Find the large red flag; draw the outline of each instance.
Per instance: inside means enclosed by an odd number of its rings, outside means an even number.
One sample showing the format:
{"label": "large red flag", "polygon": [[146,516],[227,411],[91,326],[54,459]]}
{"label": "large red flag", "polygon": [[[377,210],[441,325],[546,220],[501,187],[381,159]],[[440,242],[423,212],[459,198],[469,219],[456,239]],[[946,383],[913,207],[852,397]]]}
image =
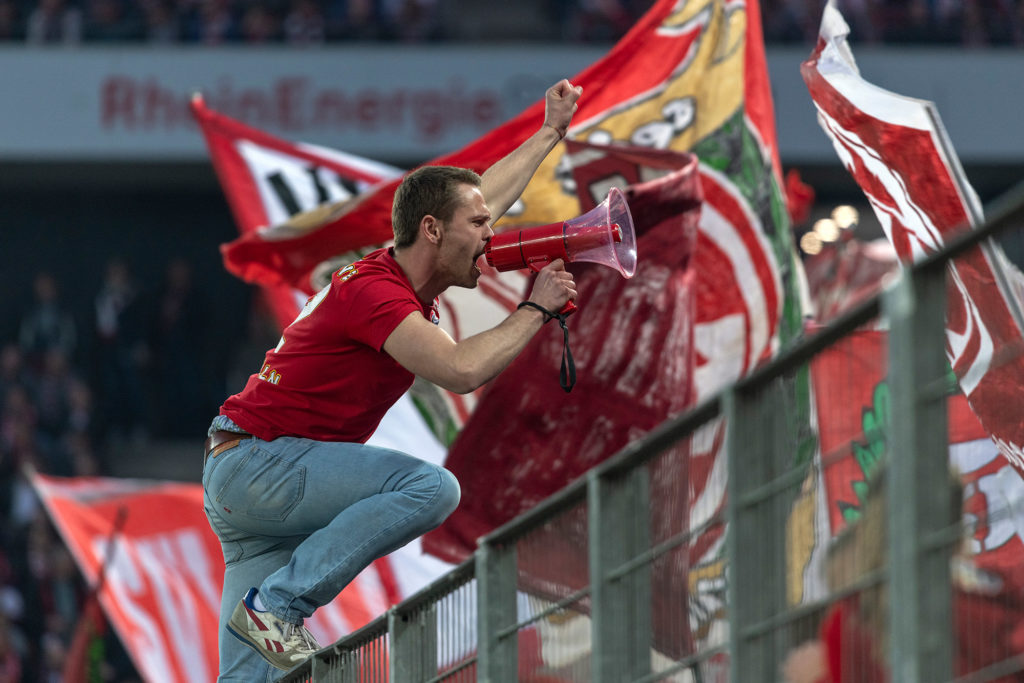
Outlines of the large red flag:
{"label": "large red flag", "polygon": [[[100,604],[143,678],[148,682],[190,683],[215,680],[218,666],[218,637],[231,637],[217,632],[224,566],[221,548],[203,513],[202,490],[199,484],[125,479],[91,478],[66,479],[32,474],[32,482],[55,525],[90,585],[97,586],[102,571],[106,573],[97,593]],[[390,591],[381,586],[382,577],[378,573],[363,572],[332,603],[319,609],[307,624],[321,642],[330,642],[368,622],[388,608]],[[119,515],[124,520],[107,557]]]}
{"label": "large red flag", "polygon": [[[982,221],[978,199],[967,181],[933,104],[884,91],[861,78],[846,40],[849,28],[831,2],[825,9],[818,46],[800,69],[819,113],[819,123],[832,140],[837,153],[867,197],[901,260],[913,261],[935,252],[951,238]],[[1020,387],[1024,385],[1024,357],[1021,353],[1021,307],[1013,286],[1019,275],[1008,263],[999,246],[990,240],[949,262],[946,344],[948,359],[974,412],[1006,458],[1024,473],[1024,417],[1017,408]]]}
{"label": "large red flag", "polygon": [[[1021,625],[1021,588],[1024,584],[1024,531],[1019,519],[1019,506],[1024,497],[1024,478],[1004,459],[960,393],[955,391],[948,399],[949,461],[963,482],[963,513],[970,522],[968,544],[970,563],[958,562],[954,576],[961,594],[972,597],[959,603],[955,623],[960,632],[957,663],[959,675],[977,671],[1020,651],[1024,630]],[[813,358],[812,365],[821,446],[825,520],[821,534],[830,539],[860,516],[871,474],[880,463],[893,456],[888,439],[890,432],[887,332],[864,329],[841,340]],[[1017,680],[1014,675],[997,680]],[[949,389],[956,388],[951,375]]]}
{"label": "large red flag", "polygon": [[[491,385],[449,453],[446,465],[470,494],[442,526],[425,537],[424,547],[430,552],[455,562],[473,551],[477,538],[551,495],[602,460],[691,404],[695,289],[692,265],[702,198],[695,155],[617,146],[598,146],[570,142],[568,152],[582,162],[573,172],[585,211],[602,199],[610,178],[629,183],[625,192],[636,228],[638,253],[644,254],[643,267],[628,281],[612,268],[583,263],[569,265],[579,285],[578,312],[572,318],[572,347],[579,378],[571,394],[565,394],[557,380],[564,338],[554,324],[538,335]],[[530,541],[546,549],[542,556],[525,553],[519,560],[520,580],[531,592],[557,599],[587,585],[587,525],[560,523]],[[681,638],[668,624],[679,623],[686,596],[689,547],[684,544],[657,563],[653,590],[663,598],[654,606],[655,646],[663,653],[679,657],[693,647],[688,635]],[[682,447],[661,460],[652,480],[652,499],[665,502],[651,511],[658,539],[688,531],[688,498],[680,492],[703,493],[705,478],[688,479],[689,451]]]}
{"label": "large red flag", "polygon": [[541,501],[614,452],[691,403],[692,348],[695,290],[690,265],[696,243],[701,196],[696,157],[683,153],[569,143],[569,154],[586,161],[574,173],[585,211],[602,199],[608,179],[635,181],[661,173],[662,177],[628,186],[625,193],[637,234],[637,249],[644,263],[629,281],[611,268],[583,263],[569,265],[578,282],[580,312],[571,317],[571,347],[579,376],[575,389],[566,395],[558,382],[564,334],[553,324],[544,329],[491,385],[447,455],[446,465],[459,479],[464,490],[489,495],[465,495],[459,507],[444,524],[425,538],[427,551],[457,562],[475,549],[476,538]]}
{"label": "large red flag", "polygon": [[[986,610],[984,646],[959,660],[961,666],[975,671],[1020,649],[1018,598],[1024,578],[1021,568],[1020,500],[1024,500],[1020,441],[1021,419],[1013,407],[1024,373],[1020,355],[1019,273],[1010,267],[998,246],[990,241],[950,261],[947,293],[946,352],[962,393],[949,398],[949,459],[964,481],[964,513],[972,522],[970,549],[974,562],[989,574],[966,589],[980,595],[972,604]],[[801,70],[819,113],[819,120],[843,162],[869,200],[901,262],[923,258],[981,220],[980,204],[965,177],[933,104],[884,91],[861,79],[846,39],[849,28],[831,2],[825,8],[818,45]],[[812,365],[821,439],[822,488],[827,510],[824,528],[814,525],[826,540],[858,514],[871,469],[889,453],[885,436],[889,416],[884,333],[865,331],[842,341],[818,357]],[[969,628],[970,615],[957,614],[958,628]],[[979,645],[975,634],[965,634],[960,644]]]}
{"label": "large red flag", "polygon": [[[426,538],[426,548],[445,557],[463,557],[474,549],[476,537],[511,518],[649,430],[651,426],[743,376],[800,332],[799,267],[794,260],[775,152],[774,126],[756,3],[703,2],[657,3],[641,25],[656,41],[667,69],[658,69],[661,82],[634,96],[623,64],[619,79],[610,77],[615,58],[633,54],[612,52],[602,64],[582,73],[580,80],[598,71],[608,75],[603,85],[623,96],[603,111],[582,110],[570,134],[584,145],[568,142],[566,152],[550,161],[527,190],[523,222],[544,223],[566,218],[565,213],[544,212],[542,201],[569,205],[569,191],[573,216],[603,197],[608,188],[652,179],[665,171],[666,154],[695,153],[703,203],[682,221],[696,220],[696,236],[676,224],[676,241],[663,242],[653,236],[638,245],[637,287],[616,281],[617,274],[594,267],[579,270],[581,298],[594,291],[569,323],[589,365],[578,373],[597,381],[567,396],[560,393],[556,379],[561,340],[555,329],[544,331],[520,360],[488,390],[450,451],[447,463],[463,482],[463,505],[445,524]],[[700,576],[689,595],[679,582],[661,584],[666,600],[656,608],[658,648],[676,654],[690,646],[688,636],[663,644],[672,619],[660,609],[675,609],[675,618],[693,624],[695,639],[714,632],[712,624],[723,616],[722,526],[712,523],[724,504],[723,428],[719,422],[700,433],[690,451],[664,459],[676,467],[654,470],[664,507],[654,515],[655,543],[690,529],[703,529],[670,560],[675,576]],[[651,317],[660,324],[648,327],[632,316],[638,310],[691,311],[692,320],[658,353],[674,316]],[[563,572],[552,557],[548,571],[562,576],[578,565],[567,559]],[[643,214],[649,199],[631,196],[630,207]],[[661,299],[654,296],[654,281],[667,283]],[[793,455],[808,458],[811,444],[806,442]],[[641,39],[640,26],[625,41]],[[692,259],[682,258],[690,238]],[[650,414],[636,415],[641,406],[650,407]],[[795,410],[807,418],[807,404]],[[590,92],[585,84],[581,107]]]}

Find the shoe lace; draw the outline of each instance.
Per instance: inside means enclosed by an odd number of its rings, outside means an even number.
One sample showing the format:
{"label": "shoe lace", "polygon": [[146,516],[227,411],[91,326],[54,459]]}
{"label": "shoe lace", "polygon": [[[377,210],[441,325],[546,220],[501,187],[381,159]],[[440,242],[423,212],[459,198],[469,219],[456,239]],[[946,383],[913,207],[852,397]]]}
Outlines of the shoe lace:
{"label": "shoe lace", "polygon": [[314,651],[321,649],[315,638],[307,628],[300,624],[288,624],[285,635],[287,640],[291,640],[295,638],[299,640],[304,648]]}

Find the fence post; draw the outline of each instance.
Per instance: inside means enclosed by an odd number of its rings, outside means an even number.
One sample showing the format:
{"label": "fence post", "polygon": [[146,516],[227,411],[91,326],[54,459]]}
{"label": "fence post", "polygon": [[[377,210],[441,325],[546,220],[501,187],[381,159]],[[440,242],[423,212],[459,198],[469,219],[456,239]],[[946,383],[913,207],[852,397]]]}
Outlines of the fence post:
{"label": "fence post", "polygon": [[647,562],[623,571],[618,571],[624,565],[650,549],[650,509],[648,471],[646,467],[635,467],[624,473],[613,475],[601,475],[591,471],[588,475],[588,494],[589,556],[592,603],[592,680],[598,683],[614,683],[639,679],[650,674],[652,637],[651,610],[651,564]]}
{"label": "fence post", "polygon": [[786,608],[786,521],[790,499],[774,481],[795,461],[795,440],[788,432],[786,383],[779,379],[755,391],[738,385],[723,394],[723,410],[726,421],[726,447],[728,471],[727,516],[727,587],[730,634],[730,680],[739,683],[774,682],[778,679],[780,649],[787,646],[772,623]]}
{"label": "fence post", "polygon": [[946,273],[945,263],[922,269],[905,269],[898,283],[884,294],[883,306],[890,324],[889,353],[889,379],[891,391],[892,443],[888,475],[888,547],[890,574],[889,599],[891,680],[912,683],[929,683],[952,680],[952,600],[950,566],[952,538],[946,533],[961,511],[952,509],[947,434],[947,406],[948,366],[945,353]]}
{"label": "fence post", "polygon": [[426,607],[402,614],[395,608],[388,610],[389,652],[391,683],[416,683],[437,676],[437,628],[436,605],[432,604]]}
{"label": "fence post", "polygon": [[482,683],[516,683],[518,675],[518,632],[502,633],[517,623],[517,570],[516,547],[514,543],[495,545],[483,540],[475,554],[478,599],[478,680]]}

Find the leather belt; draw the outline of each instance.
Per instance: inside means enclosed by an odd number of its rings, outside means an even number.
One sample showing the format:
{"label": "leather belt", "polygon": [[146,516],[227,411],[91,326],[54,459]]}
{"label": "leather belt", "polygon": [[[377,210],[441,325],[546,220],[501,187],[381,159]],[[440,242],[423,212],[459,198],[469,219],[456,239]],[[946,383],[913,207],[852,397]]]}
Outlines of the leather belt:
{"label": "leather belt", "polygon": [[207,458],[215,457],[225,451],[235,447],[242,441],[252,437],[251,434],[225,430],[217,430],[210,435],[206,441],[204,452],[204,463]]}

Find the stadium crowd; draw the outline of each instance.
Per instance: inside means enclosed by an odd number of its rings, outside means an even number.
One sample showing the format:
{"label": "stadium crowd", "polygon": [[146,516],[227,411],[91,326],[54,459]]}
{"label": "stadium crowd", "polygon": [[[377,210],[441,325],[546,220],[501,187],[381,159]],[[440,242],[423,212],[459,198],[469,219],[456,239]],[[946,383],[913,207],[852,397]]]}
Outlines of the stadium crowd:
{"label": "stadium crowd", "polygon": [[[858,43],[911,44],[953,44],[967,46],[1024,45],[1024,3],[1020,0],[837,0],[837,6],[850,26],[854,38]],[[815,44],[824,0],[762,0],[765,38],[769,42]]]}
{"label": "stadium crowd", "polygon": [[[200,438],[223,390],[204,363],[210,357],[198,331],[208,324],[207,299],[193,283],[190,263],[182,259],[169,260],[162,282],[148,291],[139,286],[125,260],[111,258],[89,311],[71,310],[61,297],[61,284],[53,273],[41,270],[35,275],[25,308],[7,328],[14,332],[0,342],[0,561],[0,683],[20,681],[60,681],[70,645],[88,590],[67,548],[60,539],[29,482],[28,470],[58,476],[88,476],[109,473],[108,454],[140,445],[154,438]],[[100,680],[129,682],[139,679],[116,638],[107,635],[99,654]]]}
{"label": "stadium crowd", "polygon": [[[460,15],[456,0],[0,0],[0,42],[24,42],[32,45],[126,42],[157,44],[263,44],[312,45],[345,41],[381,41],[426,42],[466,38],[465,32],[451,30]],[[860,43],[994,45],[1024,45],[1024,0],[837,0]],[[523,5],[523,14],[535,13],[538,26],[556,26],[554,31],[535,30],[536,39],[548,40],[554,36],[576,42],[610,42],[620,38],[651,5],[654,0],[542,0]],[[824,0],[762,0],[764,32],[768,43],[815,43]],[[480,40],[507,40],[496,27],[473,37]]]}
{"label": "stadium crowd", "polygon": [[[453,37],[446,24],[445,0],[0,0],[0,41],[22,41],[32,44],[76,44],[84,42],[143,42],[161,44],[189,43],[206,45],[235,44],[265,44],[312,45],[343,41],[394,41],[413,42],[442,41]],[[650,0],[552,0],[544,4],[545,15],[538,20],[562,28],[562,37],[582,41],[616,40],[650,7]],[[501,36],[479,36],[483,39],[501,39]],[[552,34],[537,32],[546,39]]]}

